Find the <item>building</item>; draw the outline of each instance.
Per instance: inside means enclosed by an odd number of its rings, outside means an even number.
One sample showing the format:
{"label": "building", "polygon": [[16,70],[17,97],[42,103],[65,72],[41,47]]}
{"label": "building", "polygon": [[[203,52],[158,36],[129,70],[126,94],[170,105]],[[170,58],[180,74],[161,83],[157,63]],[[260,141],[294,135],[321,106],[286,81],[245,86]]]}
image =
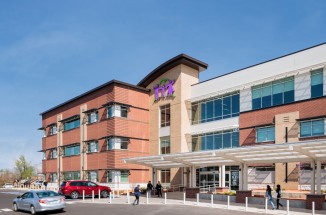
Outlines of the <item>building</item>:
{"label": "building", "polygon": [[[311,184],[310,175],[312,169],[309,156],[314,158],[318,155],[301,151],[289,152],[284,150],[278,144],[299,143],[309,144],[309,140],[325,139],[326,93],[326,43],[313,47],[283,56],[201,82],[199,82],[199,76],[209,65],[184,54],[179,55],[165,62],[150,73],[135,86],[120,83],[115,85],[128,86],[130,93],[140,93],[137,105],[118,96],[92,105],[88,104],[91,97],[95,100],[103,94],[94,94],[98,89],[88,92],[65,103],[42,113],[43,127],[49,133],[54,121],[57,126],[63,125],[75,115],[86,117],[92,110],[105,111],[101,107],[108,102],[127,105],[132,112],[134,106],[141,107],[135,115],[141,121],[140,113],[146,115],[143,128],[133,136],[127,132],[141,125],[125,126],[125,133],[121,136],[139,138],[144,147],[137,153],[129,153],[129,147],[123,156],[115,156],[111,150],[89,154],[83,154],[82,149],[77,148],[83,156],[76,156],[72,162],[70,157],[43,161],[43,172],[50,176],[50,173],[72,171],[83,173],[97,171],[101,182],[105,181],[105,172],[125,170],[129,171],[128,182],[144,182],[149,178],[162,181],[165,186],[207,187],[208,186],[229,187],[234,190],[243,189],[242,181],[245,172],[249,188],[264,187],[268,184],[281,184],[284,188],[293,189]],[[43,138],[43,148],[48,159],[52,148],[56,147],[60,149],[69,144],[78,142],[85,143],[112,135],[118,136],[119,130],[107,131],[112,121],[101,118],[95,123],[94,130],[88,129],[89,125],[78,122],[81,127],[72,134],[58,133],[55,138],[47,137]],[[244,166],[239,165],[244,159],[237,158],[236,150],[254,145],[259,152]],[[325,168],[321,161],[326,158],[318,158],[317,167],[317,175],[326,175]],[[263,153],[266,145],[276,145],[270,154]],[[231,161],[219,165],[216,154]],[[87,164],[87,156],[93,156],[98,165]],[[118,166],[103,165],[110,159],[114,159]],[[148,174],[141,178],[134,176],[137,170]],[[223,149],[234,149],[232,158]],[[59,168],[53,168],[50,162],[55,163]],[[325,143],[317,147],[326,147]],[[125,165],[120,159],[125,158]],[[102,154],[106,158],[99,159]],[[103,129],[107,132],[98,133]],[[274,150],[280,150],[279,154]]]}

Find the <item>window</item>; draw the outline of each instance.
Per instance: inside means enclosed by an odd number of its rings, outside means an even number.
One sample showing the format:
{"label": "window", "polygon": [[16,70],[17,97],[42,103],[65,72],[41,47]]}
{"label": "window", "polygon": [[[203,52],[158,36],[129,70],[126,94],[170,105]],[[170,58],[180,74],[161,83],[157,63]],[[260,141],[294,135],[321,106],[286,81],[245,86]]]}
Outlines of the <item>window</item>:
{"label": "window", "polygon": [[42,137],[46,137],[46,129],[42,129]]}
{"label": "window", "polygon": [[161,170],[161,183],[164,184],[170,183],[170,169],[164,169],[166,170]]}
{"label": "window", "polygon": [[49,131],[50,135],[58,134],[57,133],[57,125],[52,125],[54,126],[51,126]]}
{"label": "window", "polygon": [[50,158],[52,159],[57,158],[57,149],[52,149],[50,152]]}
{"label": "window", "polygon": [[64,156],[70,156],[79,155],[80,153],[80,145],[74,145],[76,146],[72,146],[64,147]]}
{"label": "window", "polygon": [[304,121],[300,122],[300,137],[307,137],[316,136],[320,136],[324,135],[324,119],[315,119],[317,120],[312,120]]}
{"label": "window", "polygon": [[273,126],[269,126],[271,127],[267,127],[257,128],[256,132],[257,134],[256,142],[265,142],[274,141],[275,139],[275,127]]}
{"label": "window", "polygon": [[312,71],[311,74],[311,98],[313,98],[323,96],[323,69],[317,69],[319,70]]}
{"label": "window", "polygon": [[119,105],[111,105],[113,106],[108,106],[107,109],[107,118],[116,117],[122,117],[127,118],[128,116],[128,112],[129,108],[127,106]]}
{"label": "window", "polygon": [[160,122],[161,127],[165,127],[170,126],[170,104],[166,105],[160,107],[161,119],[161,124]]}
{"label": "window", "polygon": [[98,152],[98,141],[90,141],[92,142],[88,142],[87,145],[87,152],[90,153],[94,152]]}
{"label": "window", "polygon": [[266,172],[275,171],[275,167],[256,167],[256,169],[255,167],[256,171],[262,172]]}
{"label": "window", "polygon": [[45,152],[41,152],[43,153],[42,158],[44,160],[46,160],[46,152],[44,151]]}
{"label": "window", "polygon": [[166,136],[168,137],[160,137],[160,153],[163,154],[169,154],[170,152],[170,136]]}
{"label": "window", "polygon": [[89,180],[94,182],[98,182],[98,172],[96,171],[90,171],[87,173],[88,179]]}
{"label": "window", "polygon": [[66,131],[74,129],[80,127],[80,119],[75,119],[75,120],[67,122],[64,122],[64,131]]}
{"label": "window", "polygon": [[88,114],[88,122],[89,124],[94,123],[98,121],[98,111],[95,111]]}
{"label": "window", "polygon": [[232,130],[228,130],[211,133],[208,133],[200,135],[192,136],[192,151],[214,150],[218,149],[227,148],[234,148],[239,147],[239,131],[236,129]]}
{"label": "window", "polygon": [[58,181],[57,173],[50,173],[49,178],[50,182],[57,183],[55,182],[59,182]]}
{"label": "window", "polygon": [[107,150],[120,149],[128,149],[129,139],[130,138],[118,137],[111,137],[113,138],[109,138],[108,141]]}
{"label": "window", "polygon": [[222,96],[216,97],[212,99],[198,102],[192,104],[192,124],[204,123],[207,122],[224,119],[237,116],[239,115],[240,107],[239,96],[239,92],[237,92],[233,94],[229,94]]}
{"label": "window", "polygon": [[286,78],[279,80],[263,84],[252,87],[252,108],[253,110],[279,105],[289,103],[294,101],[294,78],[292,77],[288,77],[290,78]]}
{"label": "window", "polygon": [[128,181],[129,174],[129,170],[109,170],[108,173],[108,179],[107,179],[109,183],[115,183],[119,182],[124,183],[128,183],[129,179]]}
{"label": "window", "polygon": [[64,180],[79,180],[80,178],[80,172],[64,172],[63,174]]}

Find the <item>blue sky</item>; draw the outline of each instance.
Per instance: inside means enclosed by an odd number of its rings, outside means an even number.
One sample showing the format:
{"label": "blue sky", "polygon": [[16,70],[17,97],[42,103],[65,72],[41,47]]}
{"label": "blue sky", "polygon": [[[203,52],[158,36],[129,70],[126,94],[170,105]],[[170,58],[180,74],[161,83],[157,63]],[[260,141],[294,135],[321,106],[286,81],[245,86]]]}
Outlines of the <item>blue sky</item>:
{"label": "blue sky", "polygon": [[201,74],[200,80],[205,80],[213,77],[321,43],[326,42],[326,2],[322,0],[306,1],[295,0],[289,1],[257,1],[209,0],[202,1],[186,0],[169,0],[91,1],[69,0],[46,1],[42,0],[18,1],[7,0],[0,3],[0,113],[2,114],[0,124],[0,168],[13,168],[15,159],[22,153],[34,164],[41,164],[41,153],[36,152],[41,149],[41,132],[36,129],[42,126],[39,113],[108,81],[114,79],[136,84],[147,74],[165,61],[181,53],[185,53],[209,64],[208,70]]}

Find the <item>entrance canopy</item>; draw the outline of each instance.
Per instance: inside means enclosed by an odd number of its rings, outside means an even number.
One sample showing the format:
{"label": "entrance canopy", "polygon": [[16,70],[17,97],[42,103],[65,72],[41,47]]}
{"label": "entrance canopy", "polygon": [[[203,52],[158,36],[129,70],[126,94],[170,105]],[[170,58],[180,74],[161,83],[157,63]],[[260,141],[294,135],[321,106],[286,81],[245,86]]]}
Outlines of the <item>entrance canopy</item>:
{"label": "entrance canopy", "polygon": [[271,144],[250,146],[234,148],[214,150],[193,152],[189,152],[173,154],[168,154],[153,156],[138,157],[132,158],[124,159],[124,163],[129,163],[142,165],[158,169],[162,169],[178,167],[203,167],[227,165],[233,165],[248,164],[246,165],[264,163],[262,164],[273,163],[296,162],[310,162],[326,160],[326,139],[316,140],[296,142],[281,144]]}

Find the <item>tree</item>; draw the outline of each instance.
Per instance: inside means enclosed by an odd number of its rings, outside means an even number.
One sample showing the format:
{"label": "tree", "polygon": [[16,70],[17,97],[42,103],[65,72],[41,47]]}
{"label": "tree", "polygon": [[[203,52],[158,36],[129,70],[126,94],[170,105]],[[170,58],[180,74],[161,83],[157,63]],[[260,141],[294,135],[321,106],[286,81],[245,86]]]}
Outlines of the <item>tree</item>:
{"label": "tree", "polygon": [[7,169],[0,169],[0,187],[6,183],[13,183],[16,178],[16,177],[15,173],[11,170]]}
{"label": "tree", "polygon": [[15,167],[18,172],[20,179],[26,179],[31,177],[32,176],[33,176],[34,169],[30,162],[27,162],[24,156],[25,155],[20,155],[20,156],[15,162],[16,167]]}

